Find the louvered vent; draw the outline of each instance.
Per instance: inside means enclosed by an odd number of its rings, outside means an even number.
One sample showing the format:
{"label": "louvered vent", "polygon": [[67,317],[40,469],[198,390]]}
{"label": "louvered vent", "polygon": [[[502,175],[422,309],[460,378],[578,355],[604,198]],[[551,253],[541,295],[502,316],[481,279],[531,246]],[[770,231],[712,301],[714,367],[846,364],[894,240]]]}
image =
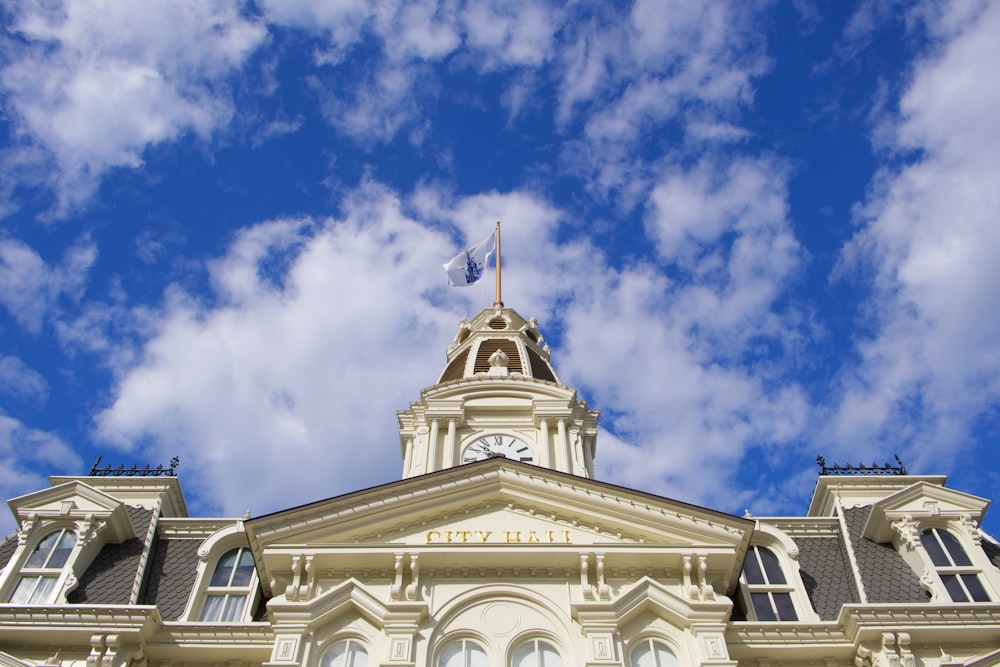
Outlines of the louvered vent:
{"label": "louvered vent", "polygon": [[488,325],[491,329],[496,330],[503,330],[507,328],[508,324],[504,318],[500,317],[495,317],[489,321]]}
{"label": "louvered vent", "polygon": [[484,340],[480,345],[477,355],[473,373],[487,373],[489,369],[489,357],[498,349],[502,350],[509,357],[508,366],[509,373],[523,373],[523,368],[520,356],[516,344],[513,340],[503,339]]}
{"label": "louvered vent", "polygon": [[462,378],[463,377],[467,359],[469,352],[468,348],[456,356],[448,366],[442,376],[440,382],[445,382]]}
{"label": "louvered vent", "polygon": [[546,380],[554,382],[557,381],[552,372],[548,364],[535,352],[528,347],[528,356],[530,364],[532,376],[537,379]]}

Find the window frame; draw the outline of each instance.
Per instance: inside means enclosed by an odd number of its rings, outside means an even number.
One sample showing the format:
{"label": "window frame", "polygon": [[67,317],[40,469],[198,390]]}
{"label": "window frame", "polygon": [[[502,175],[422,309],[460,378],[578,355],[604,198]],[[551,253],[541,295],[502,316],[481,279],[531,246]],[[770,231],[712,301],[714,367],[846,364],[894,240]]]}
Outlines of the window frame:
{"label": "window frame", "polygon": [[[249,547],[245,546],[236,546],[225,551],[217,558],[211,575],[203,592],[197,620],[201,622],[214,623],[225,623],[238,622],[252,612],[248,608],[253,599],[254,589],[256,582],[256,568]],[[235,554],[226,585],[220,585],[215,583],[216,578],[224,564],[224,559],[235,551]],[[231,582],[236,578],[245,556],[249,558],[251,571],[245,585],[235,585]],[[242,609],[232,618],[227,618],[231,601],[241,597],[243,601]],[[206,614],[210,607],[210,601],[217,598],[221,600],[218,609],[219,613],[212,618],[205,618]]]}
{"label": "window frame", "polygon": [[[782,558],[770,546],[761,544],[752,544],[747,550],[740,576],[741,594],[748,617],[752,614],[754,620],[758,622],[797,622],[801,620],[795,600],[796,589],[792,579],[782,562]],[[755,600],[759,599],[766,595],[767,606],[774,618],[762,618]],[[754,562],[763,581],[751,581],[747,573],[747,561]],[[776,596],[784,596],[791,608],[792,618],[788,618],[776,600]],[[776,572],[769,568],[767,559],[761,553],[770,555],[772,566],[778,568]],[[778,582],[770,580],[777,574],[785,581]]]}
{"label": "window frame", "polygon": [[[183,621],[210,624],[236,624],[252,622],[254,613],[262,596],[259,574],[244,532],[238,522],[216,532],[206,539],[198,551],[199,560],[197,573],[185,610],[179,618]],[[212,580],[221,562],[230,553],[244,548],[250,556],[253,567],[250,573],[250,581],[245,585],[237,587],[212,586]],[[244,606],[241,613],[232,620],[222,620],[229,596],[246,594]],[[202,620],[210,598],[215,596],[224,596],[221,607],[222,611],[216,620]]]}
{"label": "window frame", "polygon": [[[36,605],[49,605],[64,601],[66,582],[72,571],[72,567],[80,548],[80,538],[74,526],[53,524],[45,526],[43,532],[39,530],[37,540],[30,540],[23,552],[20,565],[16,570],[16,574],[10,578],[10,586],[5,598],[9,604],[29,606]],[[44,558],[41,565],[30,563],[47,539],[54,535],[58,535],[52,547]],[[30,584],[31,592],[21,600],[14,600],[23,583],[33,579],[34,583]],[[33,599],[39,590],[39,584],[45,580],[53,582],[42,600]],[[72,543],[68,549],[57,549],[66,536],[72,536]],[[64,552],[61,562],[55,567],[50,567],[52,559],[60,551]]]}
{"label": "window frame", "polygon": [[[345,663],[344,667],[358,667],[356,664],[356,657],[359,652],[365,656],[365,661],[366,665],[371,663],[372,659],[372,655],[368,643],[358,637],[353,636],[344,636],[335,638],[326,645],[320,653],[316,664],[320,667],[329,667],[326,661],[327,658],[338,646],[345,645]],[[359,647],[360,651],[353,651],[354,646]]]}
{"label": "window frame", "polygon": [[[518,641],[511,646],[508,652],[507,663],[513,667],[519,651],[531,645],[534,649],[530,654],[535,656],[535,665],[531,667],[564,667],[563,652],[558,644],[549,637],[535,635]],[[558,658],[558,665],[553,665],[544,664],[539,666],[537,657],[541,654],[540,648],[540,644],[543,644],[552,650]]]}
{"label": "window frame", "polygon": [[[933,572],[938,584],[937,593],[943,602],[947,595],[947,601],[958,604],[968,603],[973,604],[989,603],[994,601],[982,568],[976,561],[976,554],[970,551],[962,538],[947,526],[931,525],[922,527],[919,531],[919,544],[928,564],[927,573]],[[985,599],[974,599],[974,594],[969,587],[969,580],[975,581]],[[967,563],[958,563],[953,548],[957,549],[959,553]],[[956,600],[956,591],[967,599]],[[942,539],[941,534],[948,536],[948,540]],[[928,542],[934,545],[933,549],[928,548]],[[946,562],[939,562],[939,556]]]}
{"label": "window frame", "polygon": [[[482,653],[484,657],[486,665],[492,665],[491,653],[488,648],[488,644],[477,637],[463,634],[459,636],[448,637],[441,644],[439,648],[436,652],[434,663],[435,667],[445,667],[443,661],[446,652],[453,646],[457,644],[462,644],[464,653],[464,648],[466,644],[470,644],[478,648]],[[463,661],[462,667],[469,667],[468,661]]]}
{"label": "window frame", "polygon": [[[650,654],[653,658],[654,663],[651,667],[678,667],[680,663],[677,650],[672,644],[661,637],[657,636],[647,635],[633,640],[628,650],[628,667],[637,667],[636,660],[636,652],[640,650],[643,646],[648,646],[650,650]],[[658,660],[656,650],[658,646],[663,648],[673,657],[675,664],[665,666],[655,664]]]}

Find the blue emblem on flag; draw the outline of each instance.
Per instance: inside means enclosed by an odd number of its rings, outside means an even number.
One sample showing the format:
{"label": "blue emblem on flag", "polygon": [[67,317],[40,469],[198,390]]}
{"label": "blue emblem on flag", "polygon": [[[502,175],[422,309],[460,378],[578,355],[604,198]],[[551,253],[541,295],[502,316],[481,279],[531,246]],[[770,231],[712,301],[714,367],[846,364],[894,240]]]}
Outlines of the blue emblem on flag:
{"label": "blue emblem on flag", "polygon": [[479,281],[483,276],[490,257],[496,246],[496,232],[474,246],[460,252],[451,260],[442,265],[448,276],[449,286],[469,286]]}
{"label": "blue emblem on flag", "polygon": [[470,252],[466,252],[466,268],[465,273],[466,283],[469,284],[476,283],[482,275],[484,269],[484,265],[477,262]]}

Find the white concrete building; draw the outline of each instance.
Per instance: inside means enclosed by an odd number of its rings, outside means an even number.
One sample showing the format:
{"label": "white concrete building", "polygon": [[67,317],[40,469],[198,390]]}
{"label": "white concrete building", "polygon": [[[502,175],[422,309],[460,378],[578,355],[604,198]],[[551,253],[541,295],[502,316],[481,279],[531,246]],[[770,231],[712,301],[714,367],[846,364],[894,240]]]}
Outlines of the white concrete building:
{"label": "white concrete building", "polygon": [[461,323],[441,377],[398,416],[403,467],[400,481],[251,519],[190,518],[176,476],[104,475],[51,478],[51,487],[8,501],[20,529],[0,544],[0,666],[243,665],[330,667],[376,665],[455,667],[616,666],[989,667],[1000,662],[1000,546],[978,528],[989,501],[947,488],[943,476],[909,476],[900,467],[821,474],[806,517],[739,517],[595,480],[597,413],[558,380],[537,323],[499,306]]}

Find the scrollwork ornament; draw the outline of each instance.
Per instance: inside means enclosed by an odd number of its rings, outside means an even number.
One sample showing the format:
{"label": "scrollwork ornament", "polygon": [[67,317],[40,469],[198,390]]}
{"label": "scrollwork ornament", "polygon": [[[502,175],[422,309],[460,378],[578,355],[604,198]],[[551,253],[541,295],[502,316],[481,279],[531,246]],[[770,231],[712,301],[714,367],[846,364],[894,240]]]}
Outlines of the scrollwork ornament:
{"label": "scrollwork ornament", "polygon": [[891,523],[893,529],[898,533],[901,539],[901,543],[909,550],[914,550],[920,545],[920,536],[915,524],[909,515]]}
{"label": "scrollwork ornament", "polygon": [[977,547],[981,547],[981,535],[978,524],[972,518],[970,514],[966,513],[961,516],[959,521],[960,525],[964,528],[969,535],[974,545]]}
{"label": "scrollwork ornament", "polygon": [[27,541],[28,537],[30,534],[37,521],[37,518],[33,514],[21,522],[20,530],[17,533],[18,545],[23,546]]}

